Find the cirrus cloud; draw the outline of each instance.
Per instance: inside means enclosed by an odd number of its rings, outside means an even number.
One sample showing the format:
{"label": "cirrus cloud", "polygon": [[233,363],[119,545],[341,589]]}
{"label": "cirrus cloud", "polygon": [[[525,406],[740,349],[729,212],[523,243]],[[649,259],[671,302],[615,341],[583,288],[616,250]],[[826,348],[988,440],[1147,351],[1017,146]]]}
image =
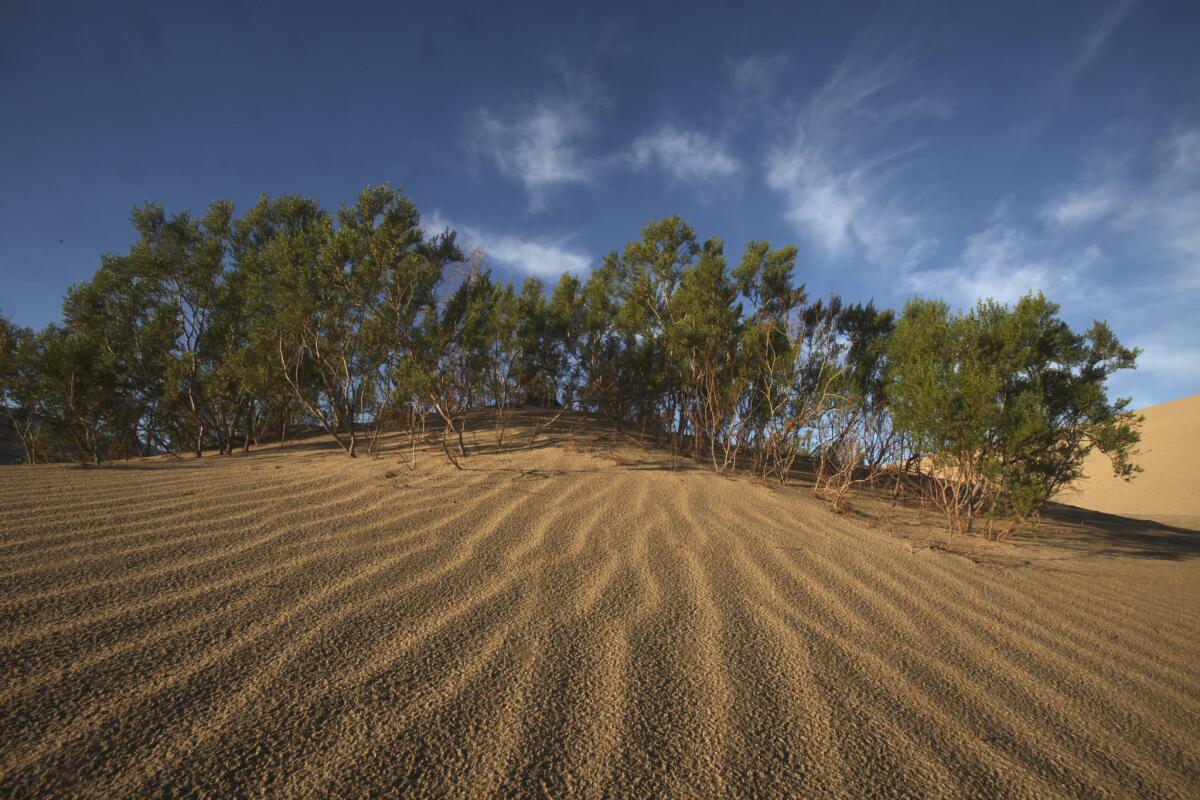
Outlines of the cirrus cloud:
{"label": "cirrus cloud", "polygon": [[579,275],[590,269],[591,259],[589,255],[570,244],[570,237],[553,238],[537,237],[530,238],[504,233],[499,233],[478,227],[451,223],[448,219],[435,212],[423,227],[428,232],[438,232],[448,228],[456,232],[460,243],[466,251],[479,250],[488,258],[513,271],[544,278],[555,278],[567,272]]}
{"label": "cirrus cloud", "polygon": [[702,181],[731,176],[740,170],[740,162],[728,152],[724,144],[700,131],[665,125],[638,138],[631,147],[630,162],[639,169],[654,165],[664,171],[677,181],[698,180]]}
{"label": "cirrus cloud", "polygon": [[543,209],[546,191],[556,186],[590,183],[597,174],[598,162],[585,153],[583,144],[597,129],[599,115],[609,100],[588,80],[568,75],[563,92],[549,94],[506,115],[498,115],[487,109],[480,109],[474,115],[469,134],[472,148],[493,164],[502,174],[520,181],[528,194],[531,207],[536,210]]}
{"label": "cirrus cloud", "polygon": [[870,137],[885,129],[915,120],[944,118],[950,112],[945,102],[933,95],[912,96],[898,91],[906,65],[897,57],[871,60],[861,47],[851,52],[805,105],[795,115],[788,135],[769,150],[765,161],[767,185],[784,197],[784,218],[831,256],[860,255],[875,266],[908,270],[926,260],[937,247],[937,238],[929,233],[912,197],[897,178],[911,167],[911,158],[922,147],[919,141],[899,148],[889,143],[883,150]]}

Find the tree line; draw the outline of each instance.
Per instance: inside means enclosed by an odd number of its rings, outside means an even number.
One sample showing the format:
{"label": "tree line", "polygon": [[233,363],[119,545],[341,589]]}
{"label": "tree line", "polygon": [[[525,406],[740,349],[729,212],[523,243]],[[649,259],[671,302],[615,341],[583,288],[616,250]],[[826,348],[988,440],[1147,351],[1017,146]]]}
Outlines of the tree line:
{"label": "tree line", "polygon": [[1022,518],[1080,475],[1083,457],[1095,447],[1110,456],[1115,474],[1131,478],[1139,422],[1126,399],[1109,400],[1104,383],[1114,371],[1134,367],[1138,351],[1123,347],[1103,321],[1077,333],[1058,317],[1059,307],[1038,293],[1009,307],[988,300],[961,314],[938,300],[912,299],[900,313],[834,297],[812,299],[795,277],[797,249],[753,240],[732,265],[719,238],[700,239],[678,216],[656,221],[584,277],[564,274],[551,290],[533,277],[517,288],[494,279],[481,252],[463,253],[452,230],[426,231],[414,204],[399,189],[371,186],[333,215],[308,197],[264,197],[238,218],[230,202],[216,202],[200,217],[147,204],[131,214],[137,240],[125,255],[104,255],[94,277],[67,290],[62,322],[37,332],[0,320],[0,400],[30,463],[74,458],[93,463],[152,452],[233,453],[303,425],[324,431],[350,456],[375,449],[380,430],[435,418],[445,453],[455,464],[469,453],[463,437],[468,409],[492,408],[498,420],[517,403],[598,413],[660,438],[676,453],[723,471],[744,470],[786,482],[801,461],[810,467],[817,489],[839,507],[849,487],[887,472],[912,477],[955,530],[970,530],[977,519]]}

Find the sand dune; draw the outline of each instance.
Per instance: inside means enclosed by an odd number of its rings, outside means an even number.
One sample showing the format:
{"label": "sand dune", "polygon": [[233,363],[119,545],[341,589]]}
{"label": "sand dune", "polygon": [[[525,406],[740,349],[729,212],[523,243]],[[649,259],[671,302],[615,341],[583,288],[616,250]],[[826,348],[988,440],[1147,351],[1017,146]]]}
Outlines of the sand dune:
{"label": "sand dune", "polygon": [[1134,460],[1145,470],[1129,483],[1112,477],[1111,467],[1103,455],[1094,453],[1086,460],[1086,479],[1061,495],[1062,502],[1106,513],[1151,520],[1200,531],[1200,394],[1140,410],[1145,417],[1139,454]]}
{"label": "sand dune", "polygon": [[1022,566],[999,570],[916,545],[878,522],[867,503],[857,515],[835,516],[800,487],[778,488],[692,469],[673,473],[654,455],[612,432],[584,448],[560,434],[528,450],[474,455],[459,473],[429,452],[412,473],[395,457],[350,460],[316,444],[198,461],[148,460],[98,469],[56,466],[0,469],[0,795],[319,796],[392,792],[413,796],[1193,796],[1200,778],[1200,547],[1194,539],[1062,523],[1077,534],[1004,550]]}

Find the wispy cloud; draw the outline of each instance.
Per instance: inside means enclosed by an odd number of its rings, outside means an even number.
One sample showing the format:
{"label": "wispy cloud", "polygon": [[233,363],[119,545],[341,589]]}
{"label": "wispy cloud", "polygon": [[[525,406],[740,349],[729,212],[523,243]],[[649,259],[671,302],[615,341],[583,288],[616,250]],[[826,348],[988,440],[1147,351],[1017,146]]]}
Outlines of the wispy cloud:
{"label": "wispy cloud", "polygon": [[740,101],[748,103],[762,102],[768,97],[774,85],[776,73],[787,63],[786,57],[780,56],[754,55],[731,60],[729,71],[729,80],[731,88]]}
{"label": "wispy cloud", "polygon": [[1050,202],[1043,210],[1042,215],[1045,220],[1054,226],[1067,227],[1090,224],[1112,214],[1118,209],[1120,200],[1119,192],[1113,186],[1102,185],[1072,190]]}
{"label": "wispy cloud", "polygon": [[[1133,396],[1138,404],[1161,402],[1195,392],[1200,385],[1200,350],[1195,341],[1195,309],[1200,303],[1200,126],[1178,126],[1160,135],[1150,147],[1109,146],[1085,155],[1078,180],[1062,188],[1042,210],[1043,235],[1024,233],[1025,248],[1017,248],[1009,262],[1016,265],[1015,276],[1023,266],[1041,274],[1024,273],[1026,279],[1043,281],[1048,292],[1081,319],[1108,318],[1124,343],[1144,348],[1136,373],[1115,375],[1112,389],[1120,394]],[[971,280],[970,274],[940,276],[961,288]],[[1099,252],[1096,241],[1117,257],[1088,259],[1088,251]]]}
{"label": "wispy cloud", "polygon": [[1107,9],[1088,32],[1074,58],[1068,68],[1066,75],[1068,81],[1076,80],[1084,74],[1096,60],[1105,44],[1137,4],[1138,0],[1116,0]]}
{"label": "wispy cloud", "polygon": [[1198,296],[1197,285],[1190,290],[1175,283],[1150,280],[1138,282],[1118,294],[1119,299],[1108,307],[1103,315],[1108,318],[1124,344],[1142,349],[1136,372],[1116,374],[1111,382],[1113,391],[1122,396],[1133,396],[1137,405],[1147,405],[1171,400],[1197,392],[1200,388],[1200,344],[1196,338],[1193,320]]}
{"label": "wispy cloud", "polygon": [[586,144],[599,130],[601,114],[610,103],[610,98],[599,90],[593,80],[564,71],[563,91],[545,96],[504,116],[482,108],[473,117],[470,133],[471,146],[503,174],[520,181],[528,193],[531,209],[543,209],[547,191],[556,186],[592,184],[613,171],[659,169],[678,182],[705,182],[735,175],[742,166],[722,139],[695,128],[663,123],[638,136],[629,146],[605,152],[587,151]]}
{"label": "wispy cloud", "polygon": [[1011,133],[1011,146],[1014,157],[1034,147],[1054,121],[1060,119],[1065,110],[1072,107],[1069,99],[1079,83],[1099,59],[1106,45],[1137,5],[1138,0],[1112,0],[1107,7],[1099,9],[1099,14],[1080,42],[1065,42],[1061,49],[1065,56],[1059,67],[1045,76],[1045,80],[1033,87],[1026,104],[1030,111],[1015,118]]}
{"label": "wispy cloud", "polygon": [[859,254],[878,266],[907,269],[925,260],[936,248],[936,239],[928,234],[911,196],[906,193],[899,178],[908,168],[919,144],[902,147],[881,143],[880,130],[898,128],[901,123],[946,116],[949,108],[934,95],[915,96],[901,92],[906,63],[898,57],[871,59],[864,47],[850,54],[795,116],[789,137],[769,150],[766,161],[766,184],[784,197],[786,219],[831,255]]}
{"label": "wispy cloud", "polygon": [[1162,254],[1184,275],[1200,282],[1200,127],[1178,127],[1163,135],[1151,150],[1149,158],[1138,158],[1137,152],[1116,150],[1092,156],[1083,176],[1054,197],[1043,210],[1043,218],[1053,226],[1071,228],[1101,222],[1110,234],[1136,241],[1143,250]]}
{"label": "wispy cloud", "polygon": [[700,131],[666,125],[638,138],[630,150],[630,160],[635,168],[643,169],[653,165],[664,171],[677,181],[706,181],[733,175],[740,170],[740,162],[729,153],[722,142]]}
{"label": "wispy cloud", "polygon": [[1164,141],[1162,147],[1166,157],[1166,167],[1172,176],[1176,176],[1184,178],[1193,178],[1200,174],[1200,128],[1179,128],[1168,135]]}
{"label": "wispy cloud", "polygon": [[591,259],[585,252],[571,246],[569,236],[557,239],[535,238],[526,238],[509,234],[496,233],[482,228],[453,223],[437,212],[429,216],[423,228],[429,232],[435,233],[449,228],[456,231],[460,244],[464,250],[481,250],[487,258],[511,270],[543,278],[556,278],[566,272],[581,274],[590,269]]}
{"label": "wispy cloud", "polygon": [[1174,259],[1184,278],[1193,288],[1200,289],[1200,126],[1177,128],[1163,137],[1157,148],[1154,173],[1149,186],[1133,190],[1131,202],[1121,221],[1129,227],[1147,226]]}
{"label": "wispy cloud", "polygon": [[595,132],[600,112],[608,101],[589,80],[571,76],[567,78],[562,92],[543,97],[509,115],[501,117],[486,109],[477,111],[471,127],[472,146],[504,174],[520,181],[524,185],[534,209],[543,207],[546,190],[557,185],[587,183],[594,178],[598,165],[584,153],[583,142]]}
{"label": "wispy cloud", "polygon": [[959,257],[954,265],[947,268],[916,271],[905,277],[910,291],[927,296],[943,297],[963,307],[973,306],[978,300],[991,299],[1008,304],[1031,292],[1042,291],[1057,301],[1071,301],[1078,296],[1088,271],[1104,259],[1099,246],[1089,245],[1073,252],[1050,254],[1048,245],[1000,216],[983,229],[968,236],[965,240]]}

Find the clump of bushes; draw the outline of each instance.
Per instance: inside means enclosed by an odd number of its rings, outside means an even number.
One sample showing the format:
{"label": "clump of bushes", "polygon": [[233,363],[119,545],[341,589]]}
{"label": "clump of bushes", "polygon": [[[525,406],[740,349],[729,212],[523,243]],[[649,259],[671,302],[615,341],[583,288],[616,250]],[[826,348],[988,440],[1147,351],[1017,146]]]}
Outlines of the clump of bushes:
{"label": "clump of bushes", "polygon": [[32,462],[73,457],[94,463],[146,452],[233,453],[303,425],[323,430],[351,456],[375,450],[384,427],[407,428],[411,445],[428,420],[439,420],[441,449],[455,465],[470,455],[463,418],[469,409],[493,408],[499,448],[512,405],[523,403],[598,413],[627,423],[667,443],[673,453],[725,471],[745,471],[787,483],[800,463],[811,464],[816,491],[842,511],[851,489],[903,464],[953,531],[1002,534],[1079,476],[1083,458],[1093,447],[1111,456],[1116,474],[1131,478],[1138,420],[1124,400],[1108,401],[1105,380],[1137,359],[1101,322],[1083,334],[1073,332],[1039,293],[1008,307],[986,301],[963,315],[936,301],[913,300],[901,314],[832,297],[811,300],[795,276],[797,249],[754,240],[732,267],[720,238],[701,239],[678,216],[650,222],[639,237],[610,254],[585,277],[564,274],[551,291],[531,277],[518,289],[493,277],[483,252],[462,253],[453,231],[427,231],[413,202],[387,185],[366,188],[353,204],[331,214],[311,198],[262,198],[238,218],[229,202],[215,202],[201,218],[151,205],[133,211],[136,240],[125,255],[105,255],[94,277],[68,290],[61,323],[36,332],[0,321],[0,406]]}
{"label": "clump of bushes", "polygon": [[887,391],[894,425],[903,435],[921,474],[922,495],[944,514],[951,531],[969,533],[981,518],[990,536],[1005,537],[1016,524],[1032,515],[1059,490],[1080,477],[1084,458],[1094,447],[1110,457],[1115,474],[1128,480],[1138,469],[1131,460],[1141,418],[1128,411],[1129,400],[1108,401],[1104,381],[1116,370],[1134,367],[1137,351],[1121,346],[1105,323],[1097,322],[1085,333],[1076,333],[1056,315],[1060,308],[1040,294],[1023,297],[1012,309],[988,300],[966,314],[953,314],[944,303],[919,299],[909,303],[888,342]]}

